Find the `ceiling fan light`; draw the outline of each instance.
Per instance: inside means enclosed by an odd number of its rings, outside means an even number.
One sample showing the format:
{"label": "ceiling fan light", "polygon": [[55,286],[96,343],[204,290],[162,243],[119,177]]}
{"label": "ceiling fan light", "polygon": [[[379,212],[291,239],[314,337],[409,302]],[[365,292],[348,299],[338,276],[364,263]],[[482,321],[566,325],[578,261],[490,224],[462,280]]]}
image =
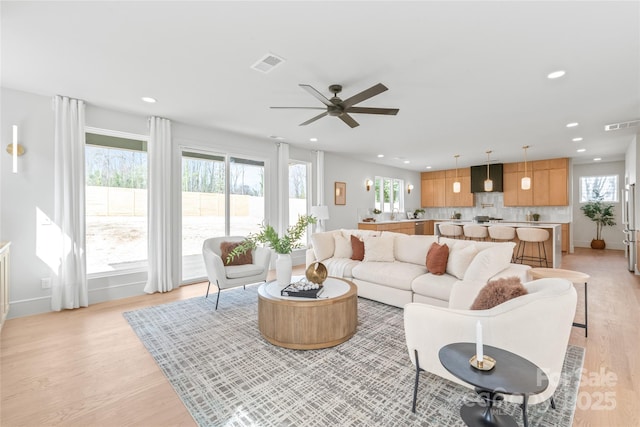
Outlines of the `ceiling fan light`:
{"label": "ceiling fan light", "polygon": [[453,183],[453,192],[456,193],[460,193],[461,191],[461,183],[458,181],[457,181]]}
{"label": "ceiling fan light", "polygon": [[490,179],[488,179],[484,181],[484,191],[487,192],[492,192],[493,190],[493,181]]}
{"label": "ceiling fan light", "polygon": [[521,179],[521,189],[524,190],[530,190],[531,188],[531,178],[526,176]]}

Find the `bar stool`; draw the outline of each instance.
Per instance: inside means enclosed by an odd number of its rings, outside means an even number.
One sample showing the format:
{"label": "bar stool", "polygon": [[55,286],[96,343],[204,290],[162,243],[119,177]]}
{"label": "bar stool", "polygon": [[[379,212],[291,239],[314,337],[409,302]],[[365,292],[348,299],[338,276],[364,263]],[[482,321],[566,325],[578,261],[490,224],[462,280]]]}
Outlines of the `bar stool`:
{"label": "bar stool", "polygon": [[446,237],[457,239],[461,238],[463,234],[463,230],[460,225],[450,224],[438,224],[439,230],[441,236]]}
{"label": "bar stool", "polygon": [[[516,233],[520,241],[516,250],[515,263],[525,264],[525,261],[534,262],[538,262],[541,267],[543,266],[543,261],[545,267],[549,267],[546,254],[546,248],[544,244],[549,238],[549,232],[545,229],[525,227],[520,227],[516,229]],[[526,243],[537,243],[538,249],[538,256],[529,255],[525,255]],[[541,255],[544,251],[544,256]]]}
{"label": "bar stool", "polygon": [[487,239],[488,235],[487,227],[482,225],[474,225],[470,224],[468,225],[464,225],[463,229],[464,233],[465,239],[470,240],[478,240],[483,241]]}
{"label": "bar stool", "polygon": [[494,225],[489,227],[488,228],[488,234],[492,241],[513,241],[516,236],[516,231],[514,227],[499,225]]}

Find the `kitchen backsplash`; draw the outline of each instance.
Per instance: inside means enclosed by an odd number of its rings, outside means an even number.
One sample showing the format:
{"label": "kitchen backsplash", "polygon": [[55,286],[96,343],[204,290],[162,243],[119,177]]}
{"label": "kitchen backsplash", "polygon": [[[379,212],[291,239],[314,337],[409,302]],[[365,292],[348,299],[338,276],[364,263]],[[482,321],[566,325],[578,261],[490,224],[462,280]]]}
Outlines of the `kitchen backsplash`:
{"label": "kitchen backsplash", "polygon": [[539,221],[546,222],[572,222],[572,212],[570,206],[553,206],[543,207],[539,206],[531,207],[505,207],[503,193],[476,193],[475,198],[476,203],[475,207],[439,208],[425,208],[425,218],[436,219],[446,219],[450,218],[454,212],[460,212],[462,220],[471,220],[476,216],[487,216],[495,218],[501,218],[506,221],[525,221],[527,213],[537,213],[541,215]]}

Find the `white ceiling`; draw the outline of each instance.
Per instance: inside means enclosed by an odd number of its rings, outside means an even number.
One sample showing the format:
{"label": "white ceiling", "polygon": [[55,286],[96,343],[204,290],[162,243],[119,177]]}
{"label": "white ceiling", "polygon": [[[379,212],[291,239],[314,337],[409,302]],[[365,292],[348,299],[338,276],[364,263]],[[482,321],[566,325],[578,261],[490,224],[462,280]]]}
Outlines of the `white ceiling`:
{"label": "white ceiling", "polygon": [[[635,130],[604,132],[604,124],[640,118],[640,7],[638,1],[569,2],[269,2],[54,2],[2,1],[1,6],[2,86],[45,95],[61,94],[83,99],[91,105],[139,114],[164,116],[178,122],[241,133],[272,143],[271,135],[283,136],[292,145],[329,151],[413,170],[453,168],[455,154],[460,154],[460,167],[486,162],[485,150],[493,150],[492,159],[503,162],[522,161],[524,145],[529,145],[528,158],[573,157],[576,163],[590,162],[596,156],[604,161],[621,160]],[[320,102],[299,87],[299,83],[310,84],[330,98],[329,84],[343,84],[343,100],[380,82],[390,89],[359,106],[400,108],[398,116],[352,115],[361,125],[353,130],[336,117],[326,117],[308,126],[297,126],[320,112],[309,110],[271,110],[269,106],[321,106]],[[269,51],[287,60],[267,75],[249,67]],[[546,79],[548,72],[566,69],[566,76],[556,80]],[[141,102],[142,95],[158,98],[154,105]],[[568,130],[564,125],[576,121],[580,126]],[[581,143],[571,142],[577,136],[585,138]],[[588,150],[580,155],[577,148]]]}

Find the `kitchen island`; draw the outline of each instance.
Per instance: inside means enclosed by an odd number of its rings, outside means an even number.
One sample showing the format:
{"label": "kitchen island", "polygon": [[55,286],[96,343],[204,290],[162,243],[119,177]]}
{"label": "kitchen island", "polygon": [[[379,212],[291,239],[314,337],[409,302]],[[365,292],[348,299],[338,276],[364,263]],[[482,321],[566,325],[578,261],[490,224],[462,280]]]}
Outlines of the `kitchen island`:
{"label": "kitchen island", "polygon": [[389,231],[408,234],[411,235],[417,234],[424,235],[434,235],[434,230],[433,225],[435,221],[426,219],[403,219],[401,220],[394,220],[374,221],[368,222],[360,221],[358,224],[358,229],[364,230],[383,231]]}
{"label": "kitchen island", "polygon": [[[434,229],[434,234],[439,235],[439,224],[453,224],[463,226],[467,224],[475,224],[488,227],[494,225],[499,225],[520,228],[524,227],[529,228],[541,228],[547,230],[551,237],[544,243],[545,247],[548,266],[555,268],[560,268],[562,257],[562,224],[558,223],[515,222],[499,222],[477,223],[470,221],[442,221],[440,222],[435,222]],[[534,256],[538,256],[537,244],[527,244],[525,255]],[[516,244],[516,248],[514,248],[514,255],[520,241],[517,237],[513,240]],[[540,267],[538,263],[527,264],[536,267]]]}

